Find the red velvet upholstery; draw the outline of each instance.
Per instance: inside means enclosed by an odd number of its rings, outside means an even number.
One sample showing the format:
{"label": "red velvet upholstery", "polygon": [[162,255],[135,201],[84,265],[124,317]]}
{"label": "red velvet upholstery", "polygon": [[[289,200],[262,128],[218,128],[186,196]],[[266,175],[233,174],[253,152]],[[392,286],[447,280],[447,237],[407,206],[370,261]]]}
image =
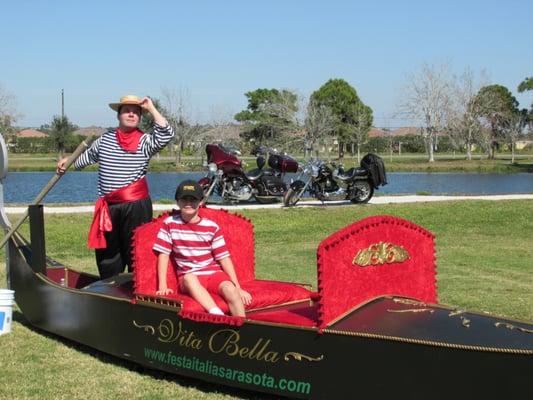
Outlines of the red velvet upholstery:
{"label": "red velvet upholstery", "polygon": [[[320,243],[317,252],[318,276],[318,317],[319,327],[323,328],[356,306],[373,298],[388,295],[400,295],[426,302],[437,303],[435,277],[436,272],[433,234],[409,221],[390,216],[377,216],[367,218],[352,224],[335,233]],[[387,263],[362,267],[353,263],[356,253],[380,242],[384,242],[403,247],[408,253],[410,258],[402,262]]]}
{"label": "red velvet upholstery", "polygon": [[287,309],[275,310],[266,310],[252,313],[248,317],[249,319],[258,321],[279,323],[300,326],[313,327],[317,325],[317,305],[312,306],[307,303],[300,305],[296,305]]}
{"label": "red velvet upholstery", "polygon": [[[216,222],[222,229],[241,287],[252,295],[252,303],[245,308],[254,309],[310,298],[313,293],[296,284],[275,281],[255,280],[254,265],[254,247],[253,226],[249,220],[241,216],[222,210],[202,208],[199,214]],[[142,225],[135,231],[133,243],[133,263],[134,293],[154,296],[157,289],[157,255],[152,249],[157,233],[162,225],[164,219],[170,214],[166,213],[149,223]],[[167,281],[168,287],[174,289],[174,294],[164,297],[180,301],[182,305],[182,316],[197,320],[205,320],[199,313],[205,313],[204,309],[192,297],[178,292],[175,270],[174,266],[169,266],[167,273]],[[229,311],[226,302],[219,296],[213,295],[215,302],[225,312]]]}

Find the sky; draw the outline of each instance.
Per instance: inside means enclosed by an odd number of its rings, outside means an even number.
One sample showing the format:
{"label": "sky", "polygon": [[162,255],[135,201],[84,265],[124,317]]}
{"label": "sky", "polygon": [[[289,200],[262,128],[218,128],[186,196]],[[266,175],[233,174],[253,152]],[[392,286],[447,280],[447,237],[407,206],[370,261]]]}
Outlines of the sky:
{"label": "sky", "polygon": [[362,101],[374,110],[374,126],[385,127],[405,126],[411,123],[394,116],[407,76],[417,72],[423,63],[435,65],[447,64],[453,73],[460,74],[468,67],[477,74],[485,70],[491,83],[504,85],[513,93],[523,108],[533,103],[533,92],[518,95],[517,86],[525,78],[533,75],[533,0],[364,1],[318,1],[306,0],[236,1],[105,0],[77,1],[0,0],[0,87],[14,96],[19,126],[36,127],[51,121],[53,116],[61,114],[61,89],[65,94],[65,114],[78,126],[116,126],[116,114],[107,106],[127,93],[161,98],[164,90],[180,93],[187,105],[186,110],[191,123],[227,120],[247,106],[245,93],[260,88],[290,89],[306,98],[331,78],[342,78],[354,87]]}

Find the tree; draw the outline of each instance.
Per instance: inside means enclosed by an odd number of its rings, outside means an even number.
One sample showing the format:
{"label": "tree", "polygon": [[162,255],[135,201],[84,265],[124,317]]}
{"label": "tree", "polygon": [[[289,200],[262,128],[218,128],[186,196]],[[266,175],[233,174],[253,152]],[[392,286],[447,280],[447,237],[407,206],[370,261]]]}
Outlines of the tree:
{"label": "tree", "polygon": [[64,116],[54,116],[49,126],[50,126],[49,130],[50,138],[55,148],[58,153],[58,157],[60,160],[63,156],[66,146],[71,139],[72,141],[72,133],[79,128],[69,121],[68,117]]}
{"label": "tree", "polygon": [[527,124],[528,118],[528,114],[526,108],[521,110],[516,110],[516,112],[510,113],[508,116],[508,132],[507,136],[511,149],[511,155],[512,153],[511,161],[514,165],[515,159],[515,150],[517,141],[523,133],[524,129]]}
{"label": "tree", "polygon": [[527,78],[526,78],[519,84],[518,89],[519,92],[525,92],[523,91],[533,90],[533,77],[529,77]]}
{"label": "tree", "polygon": [[235,115],[233,119],[246,124],[250,127],[244,133],[245,139],[252,140],[259,144],[263,144],[278,139],[289,130],[294,129],[297,125],[296,117],[298,96],[289,90],[267,89],[258,89],[254,91],[245,93],[248,100],[248,104],[247,109],[240,112]]}
{"label": "tree", "polygon": [[[533,90],[533,77],[530,77],[523,80],[518,87],[518,91],[521,93],[525,91],[528,91]],[[529,126],[531,130],[533,127],[533,102],[530,107],[529,113],[527,116],[527,122]]]}
{"label": "tree", "polygon": [[186,89],[179,89],[163,88],[162,93],[165,104],[162,108],[165,112],[165,117],[174,130],[175,134],[173,142],[176,148],[175,161],[176,166],[181,165],[183,152],[192,140],[200,136],[207,127],[197,124],[191,124],[187,106],[190,104],[189,93]]}
{"label": "tree", "polygon": [[474,74],[470,69],[466,69],[463,74],[454,81],[452,98],[449,104],[450,108],[448,114],[445,130],[450,138],[455,148],[465,148],[467,161],[472,159],[472,149],[475,142],[479,140],[481,133],[481,126],[477,117],[474,102],[476,95],[483,84],[480,82],[486,80],[484,73],[482,71],[480,79],[476,81]]}
{"label": "tree", "polygon": [[407,79],[408,84],[404,87],[402,99],[398,105],[398,110],[400,114],[418,121],[423,125],[422,134],[426,145],[426,149],[428,156],[428,162],[434,162],[434,154],[436,134],[445,127],[447,115],[450,108],[451,94],[453,84],[449,71],[448,65],[444,64],[437,66],[423,64],[418,72],[408,75]]}
{"label": "tree", "polygon": [[[310,102],[314,102],[318,107],[322,106],[327,107],[335,118],[335,126],[333,134],[335,135],[338,141],[338,146],[339,158],[342,158],[344,151],[344,144],[349,141],[353,140],[358,128],[360,133],[368,133],[373,121],[372,118],[372,110],[363,103],[359,98],[355,89],[343,79],[331,79],[311,95]],[[368,125],[368,129],[364,128]]]}
{"label": "tree", "polygon": [[336,124],[336,118],[333,114],[331,108],[320,104],[316,100],[311,99],[308,104],[306,110],[306,114],[304,123],[305,135],[304,154],[307,158],[308,153],[315,154],[315,157],[318,157],[320,143],[325,141],[326,138],[334,133]]}
{"label": "tree", "polygon": [[18,117],[17,113],[15,109],[15,97],[0,85],[0,131],[4,136],[7,142],[13,142],[15,139],[16,131],[14,125]]}
{"label": "tree", "polygon": [[[354,106],[354,112],[355,118],[352,138],[355,143],[357,147],[357,159],[359,164],[361,159],[360,151],[361,145],[366,142],[368,137],[368,133],[371,128],[373,120],[373,113],[371,108],[367,106],[360,102]],[[352,144],[353,147],[353,141]],[[353,148],[352,151],[353,154]]]}
{"label": "tree", "polygon": [[499,141],[505,138],[509,132],[510,122],[514,114],[518,113],[518,102],[516,99],[506,87],[497,84],[482,87],[474,98],[472,106],[481,123],[485,125],[490,135],[485,138],[484,146],[488,154],[489,159],[494,159],[496,149],[499,145]]}

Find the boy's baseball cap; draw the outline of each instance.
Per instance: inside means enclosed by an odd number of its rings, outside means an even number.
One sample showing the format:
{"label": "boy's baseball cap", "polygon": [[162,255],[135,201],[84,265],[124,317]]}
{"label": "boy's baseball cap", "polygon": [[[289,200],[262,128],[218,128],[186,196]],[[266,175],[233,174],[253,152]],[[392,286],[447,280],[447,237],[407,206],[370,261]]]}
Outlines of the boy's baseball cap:
{"label": "boy's baseball cap", "polygon": [[176,190],[175,197],[176,201],[185,197],[192,197],[198,200],[202,199],[204,195],[202,188],[196,181],[192,180],[185,180],[180,183]]}

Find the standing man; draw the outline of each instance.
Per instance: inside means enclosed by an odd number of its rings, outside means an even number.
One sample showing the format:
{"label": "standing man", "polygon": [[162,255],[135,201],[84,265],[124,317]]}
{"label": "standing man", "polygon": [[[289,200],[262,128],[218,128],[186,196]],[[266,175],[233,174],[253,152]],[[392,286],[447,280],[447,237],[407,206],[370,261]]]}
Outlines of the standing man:
{"label": "standing man", "polygon": [[[152,220],[152,205],[146,179],[147,168],[151,157],[167,145],[174,135],[173,129],[156,108],[149,97],[140,98],[132,95],[122,96],[119,103],[108,104],[116,112],[119,123],[118,128],[108,131],[98,138],[75,162],[76,170],[99,162],[98,177],[98,199],[95,205],[94,217],[89,233],[88,246],[95,249],[98,270],[102,280],[122,273],[127,265],[130,272],[132,268],[131,251],[132,234],[136,227]],[[138,129],[143,111],[150,113],[154,120],[153,134],[146,134]],[[57,172],[61,174],[65,172],[66,157],[57,163]]]}

